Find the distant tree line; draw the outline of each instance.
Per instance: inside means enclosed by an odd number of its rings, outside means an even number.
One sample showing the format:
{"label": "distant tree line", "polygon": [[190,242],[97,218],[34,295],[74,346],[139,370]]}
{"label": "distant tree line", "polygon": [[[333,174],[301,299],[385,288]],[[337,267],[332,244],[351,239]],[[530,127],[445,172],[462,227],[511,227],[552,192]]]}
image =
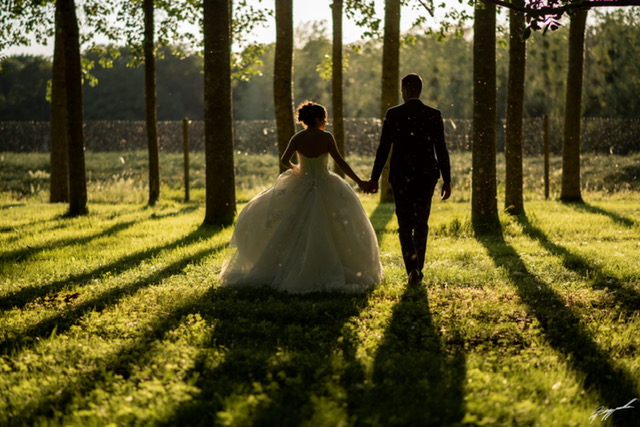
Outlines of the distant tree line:
{"label": "distant tree line", "polygon": [[[640,13],[632,8],[599,15],[595,25],[588,27],[585,38],[585,58],[582,115],[591,117],[640,118],[640,31]],[[472,114],[472,80],[470,63],[472,56],[472,40],[468,34],[442,36],[417,32],[407,39],[412,41],[401,46],[400,73],[417,72],[426,80],[422,99],[442,110],[445,118],[470,118]],[[527,42],[527,67],[525,79],[524,117],[539,117],[546,113],[558,117],[563,115],[567,59],[568,27],[547,34],[535,33]],[[84,87],[84,120],[145,120],[144,68],[128,66],[132,58],[128,48],[119,47],[120,54],[109,69],[98,65],[90,73],[98,80],[96,86],[87,78]],[[50,108],[47,98],[48,85],[51,78],[51,58],[21,55],[4,58],[0,64],[0,121],[50,120]],[[203,119],[203,59],[200,55],[175,56],[168,47],[157,61],[158,120]],[[325,22],[312,22],[296,30],[296,47],[294,53],[294,104],[310,98],[331,107],[331,38]],[[382,42],[374,40],[346,45],[344,53],[344,117],[349,118],[379,118]],[[234,120],[274,120],[273,92],[274,46],[268,46],[255,69],[259,74],[233,81]],[[499,34],[497,46],[497,117],[506,117],[506,105],[508,53],[507,34]],[[99,53],[86,52],[85,57],[99,63]]]}

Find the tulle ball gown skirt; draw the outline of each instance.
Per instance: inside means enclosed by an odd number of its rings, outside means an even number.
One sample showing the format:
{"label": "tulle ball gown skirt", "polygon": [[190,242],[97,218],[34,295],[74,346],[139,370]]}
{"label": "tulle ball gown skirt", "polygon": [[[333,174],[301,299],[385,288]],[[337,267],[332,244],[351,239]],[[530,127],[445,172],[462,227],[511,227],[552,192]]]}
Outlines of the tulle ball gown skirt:
{"label": "tulle ball gown skirt", "polygon": [[257,196],[247,204],[238,217],[230,245],[234,249],[232,257],[223,267],[220,277],[223,286],[267,286],[292,293],[303,293],[319,291],[336,291],[353,292],[364,291],[381,281],[382,275],[377,239],[373,228],[356,194],[347,182],[327,169],[327,154],[315,158],[309,158],[299,155],[300,167],[281,174],[274,185]]}

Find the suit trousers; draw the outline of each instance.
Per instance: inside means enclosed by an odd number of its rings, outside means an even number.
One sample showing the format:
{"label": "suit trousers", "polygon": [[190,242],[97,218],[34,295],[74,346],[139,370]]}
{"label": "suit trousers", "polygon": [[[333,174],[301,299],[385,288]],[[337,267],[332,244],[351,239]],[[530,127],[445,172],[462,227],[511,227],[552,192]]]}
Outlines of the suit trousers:
{"label": "suit trousers", "polygon": [[391,184],[396,208],[396,214],[399,227],[398,231],[405,268],[408,274],[413,270],[417,270],[421,273],[424,266],[429,228],[428,223],[433,195],[438,178],[425,181],[418,184]]}

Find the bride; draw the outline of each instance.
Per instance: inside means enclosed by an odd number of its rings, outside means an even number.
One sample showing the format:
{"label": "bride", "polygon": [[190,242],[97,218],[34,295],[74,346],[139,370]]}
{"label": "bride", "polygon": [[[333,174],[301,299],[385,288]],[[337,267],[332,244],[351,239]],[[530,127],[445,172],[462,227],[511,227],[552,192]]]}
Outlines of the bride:
{"label": "bride", "polygon": [[[293,293],[303,293],[317,291],[336,291],[355,292],[364,290],[381,281],[383,275],[375,232],[356,194],[346,181],[327,169],[329,155],[345,174],[355,181],[365,191],[368,184],[358,177],[339,153],[332,134],[325,131],[327,112],[322,105],[307,101],[298,108],[298,119],[305,128],[292,137],[281,161],[288,170],[278,177],[274,186],[264,191],[251,200],[239,214],[230,244],[235,250],[233,257],[223,266],[220,278],[223,286],[256,286],[267,285],[276,289]],[[298,165],[291,162],[294,153],[298,153]]]}

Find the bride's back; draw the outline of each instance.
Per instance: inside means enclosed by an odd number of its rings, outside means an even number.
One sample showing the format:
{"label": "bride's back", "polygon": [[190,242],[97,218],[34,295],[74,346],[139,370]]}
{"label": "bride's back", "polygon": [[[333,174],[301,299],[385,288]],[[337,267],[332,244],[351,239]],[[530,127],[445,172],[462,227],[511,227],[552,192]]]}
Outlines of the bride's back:
{"label": "bride's back", "polygon": [[299,132],[292,138],[296,151],[308,158],[314,158],[329,152],[330,145],[333,141],[332,135],[324,130],[309,127],[309,128]]}

